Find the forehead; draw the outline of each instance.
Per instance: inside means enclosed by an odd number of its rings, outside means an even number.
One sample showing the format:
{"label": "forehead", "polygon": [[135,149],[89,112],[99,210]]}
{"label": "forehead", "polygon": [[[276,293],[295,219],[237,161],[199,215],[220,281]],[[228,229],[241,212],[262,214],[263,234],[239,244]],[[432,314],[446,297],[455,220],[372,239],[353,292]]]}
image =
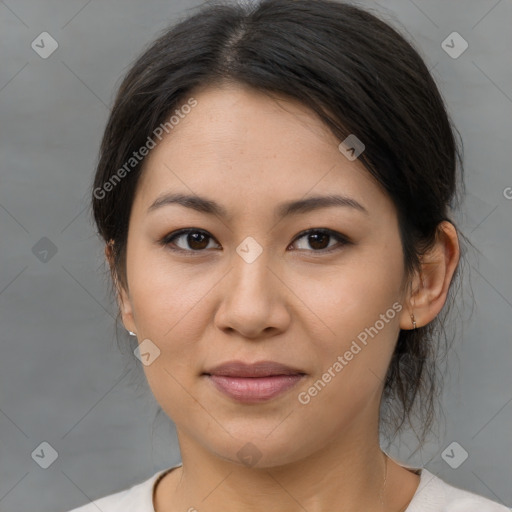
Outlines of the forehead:
{"label": "forehead", "polygon": [[389,200],[360,161],[349,161],[339,150],[339,141],[313,112],[299,102],[283,97],[271,95],[242,86],[231,85],[215,88],[203,88],[189,95],[198,103],[186,113],[174,119],[178,121],[146,158],[143,173],[139,182],[136,201],[146,206],[165,191],[199,194],[217,198],[224,204],[244,202],[248,206],[255,203],[281,202],[285,199],[295,199],[311,194],[327,194],[336,192],[350,195],[360,202],[390,207]]}

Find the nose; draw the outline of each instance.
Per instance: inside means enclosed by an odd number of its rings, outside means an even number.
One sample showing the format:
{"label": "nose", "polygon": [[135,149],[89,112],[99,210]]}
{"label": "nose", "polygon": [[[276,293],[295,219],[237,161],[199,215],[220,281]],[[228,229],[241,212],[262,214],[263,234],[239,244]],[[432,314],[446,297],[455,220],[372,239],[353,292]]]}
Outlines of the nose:
{"label": "nose", "polygon": [[279,265],[272,264],[265,250],[255,260],[250,263],[235,253],[233,257],[233,265],[219,291],[220,303],[215,315],[215,326],[229,334],[237,333],[244,338],[257,339],[267,338],[286,331],[290,323],[290,314],[288,300],[290,292],[283,282],[283,278],[280,274]]}

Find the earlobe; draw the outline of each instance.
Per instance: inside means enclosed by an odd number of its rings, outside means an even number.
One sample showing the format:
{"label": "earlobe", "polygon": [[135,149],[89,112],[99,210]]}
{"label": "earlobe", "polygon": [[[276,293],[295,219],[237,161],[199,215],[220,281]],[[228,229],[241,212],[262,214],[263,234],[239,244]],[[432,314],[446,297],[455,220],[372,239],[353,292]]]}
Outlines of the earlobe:
{"label": "earlobe", "polygon": [[417,327],[426,325],[438,315],[445,303],[451,281],[457,267],[460,255],[457,232],[453,224],[444,220],[438,227],[438,235],[435,243],[431,250],[424,254],[421,261],[421,268],[416,275],[401,320],[399,325],[403,329],[412,329],[411,315],[413,314]]}
{"label": "earlobe", "polygon": [[119,306],[121,313],[122,321],[125,328],[128,332],[136,332],[135,324],[133,316],[133,312],[130,298],[122,286],[119,288],[118,299]]}
{"label": "earlobe", "polygon": [[421,268],[415,274],[409,285],[409,289],[405,300],[404,305],[400,319],[400,329],[405,330],[410,330],[421,326],[421,324],[415,313],[419,311],[415,304],[421,304],[424,300],[424,281]]}

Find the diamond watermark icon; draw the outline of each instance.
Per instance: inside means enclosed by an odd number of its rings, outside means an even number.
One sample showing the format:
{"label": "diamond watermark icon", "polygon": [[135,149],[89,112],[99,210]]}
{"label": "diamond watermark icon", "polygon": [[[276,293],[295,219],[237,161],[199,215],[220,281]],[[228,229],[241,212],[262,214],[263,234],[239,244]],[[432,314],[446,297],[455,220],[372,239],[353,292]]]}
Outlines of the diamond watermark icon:
{"label": "diamond watermark icon", "polygon": [[51,56],[58,47],[59,46],[56,40],[47,32],[42,32],[32,41],[31,46],[32,48],[41,58],[46,59]]}
{"label": "diamond watermark icon", "polygon": [[41,468],[46,469],[51,466],[58,457],[58,453],[48,442],[44,441],[38,445],[38,446],[31,454],[32,459],[38,464]]}
{"label": "diamond watermark icon", "polygon": [[160,350],[156,344],[149,339],[144,339],[134,351],[134,355],[146,366],[148,366],[154,362],[160,355]]}
{"label": "diamond watermark icon", "polygon": [[354,161],[364,152],[365,148],[364,144],[355,134],[350,134],[346,139],[339,144],[338,148],[341,153],[350,161]]}
{"label": "diamond watermark icon", "polygon": [[451,468],[456,469],[461,466],[464,461],[468,458],[468,452],[458,443],[454,441],[444,449],[441,455],[442,458]]}
{"label": "diamond watermark icon", "polygon": [[237,452],[237,456],[240,461],[247,467],[252,467],[257,464],[257,462],[261,459],[262,455],[261,451],[252,443],[248,442]]}
{"label": "diamond watermark icon", "polygon": [[469,45],[467,41],[457,32],[452,32],[441,44],[441,46],[446,53],[453,59],[457,59],[459,57],[465,52]]}
{"label": "diamond watermark icon", "polygon": [[262,247],[254,238],[249,236],[244,239],[240,245],[236,248],[236,252],[248,263],[251,263],[255,261],[263,251]]}
{"label": "diamond watermark icon", "polygon": [[42,237],[32,248],[32,252],[41,262],[45,263],[49,261],[57,252],[57,248],[50,239],[46,237]]}

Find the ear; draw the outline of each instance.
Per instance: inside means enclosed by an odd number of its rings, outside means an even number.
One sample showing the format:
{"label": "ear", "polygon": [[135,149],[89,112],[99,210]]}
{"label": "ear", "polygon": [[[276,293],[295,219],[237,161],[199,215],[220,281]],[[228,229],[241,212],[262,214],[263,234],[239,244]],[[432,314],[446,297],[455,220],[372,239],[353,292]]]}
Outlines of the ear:
{"label": "ear", "polygon": [[119,280],[114,262],[114,243],[112,239],[105,247],[105,254],[111,273],[112,278],[115,286],[117,303],[120,310],[123,324],[126,329],[135,333],[137,332],[135,325],[131,301],[128,292]]}
{"label": "ear", "polygon": [[460,252],[457,233],[453,224],[448,221],[444,221],[439,224],[435,243],[431,250],[422,257],[420,271],[415,274],[409,293],[405,301],[405,305],[400,321],[400,328],[405,330],[414,328],[410,314],[413,314],[417,327],[425,326],[437,316],[445,303],[451,281],[458,264],[460,256]]}

